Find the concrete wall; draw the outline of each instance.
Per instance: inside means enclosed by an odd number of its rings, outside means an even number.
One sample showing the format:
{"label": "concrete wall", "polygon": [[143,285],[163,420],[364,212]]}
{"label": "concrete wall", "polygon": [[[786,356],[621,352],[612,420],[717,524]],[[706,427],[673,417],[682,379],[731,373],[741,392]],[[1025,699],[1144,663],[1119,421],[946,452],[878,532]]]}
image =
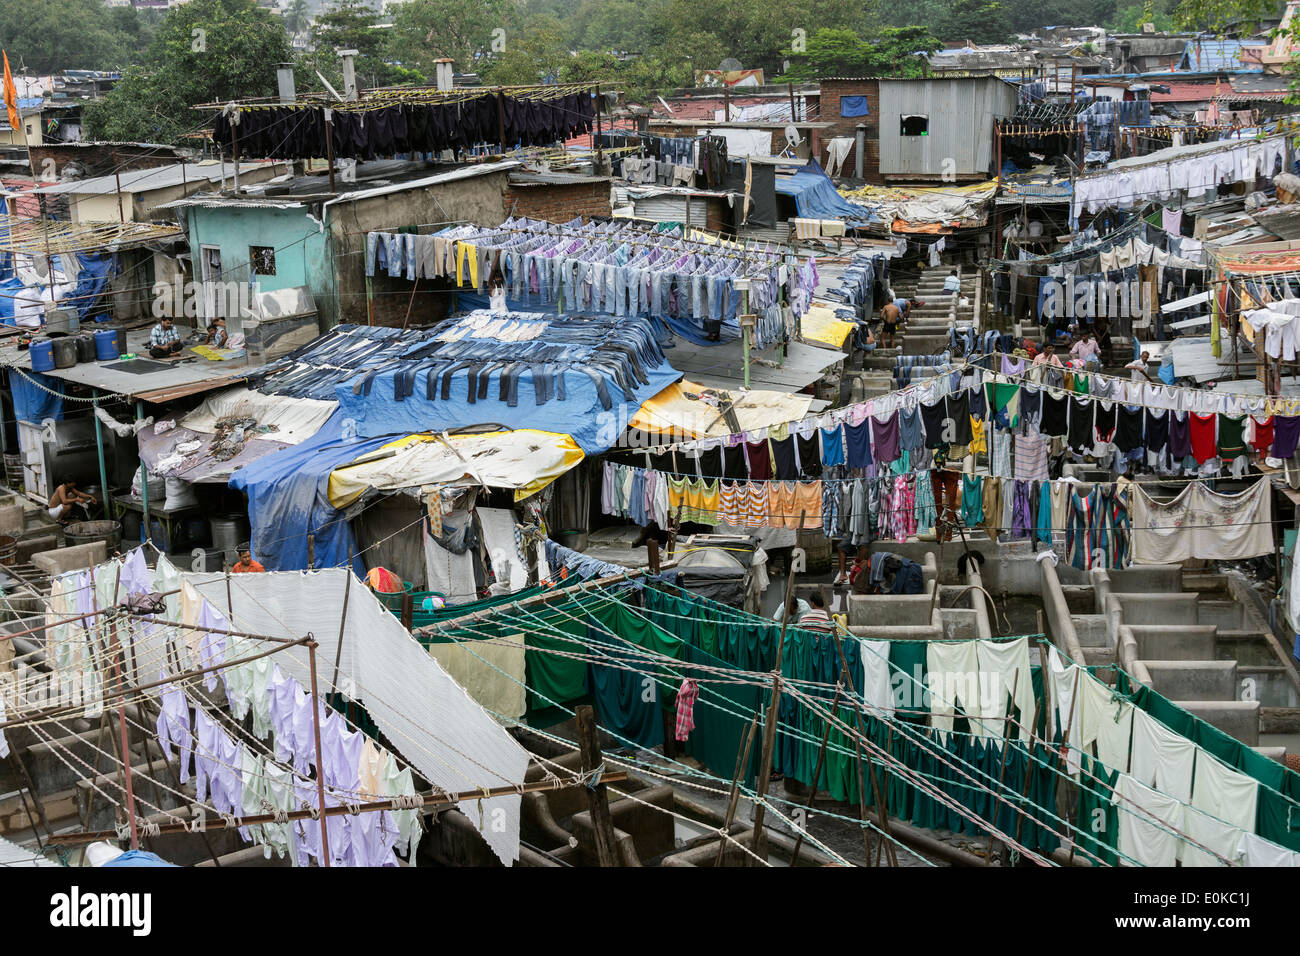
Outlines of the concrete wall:
{"label": "concrete wall", "polygon": [[417,326],[432,324],[447,314],[450,298],[445,284],[436,290],[431,282],[421,281],[416,289],[410,280],[385,276],[373,276],[369,316],[364,267],[365,233],[372,230],[394,230],[402,226],[424,225],[423,232],[436,231],[435,224],[466,223],[493,227],[505,220],[508,169],[477,176],[366,198],[336,203],[328,207],[328,225],[331,256],[337,271],[336,302],[319,303],[323,329],[344,322],[402,327],[410,306],[410,325]]}
{"label": "concrete wall", "polygon": [[[317,220],[312,217],[310,207],[278,208],[196,207],[185,210],[193,264],[191,278],[197,282],[202,276],[202,246],[216,246],[221,252],[223,281],[245,283],[250,280],[250,246],[268,246],[275,248],[276,275],[257,275],[259,291],[269,291],[304,286],[309,288],[320,309],[335,299],[335,271],[329,255],[328,237]],[[237,331],[237,323],[230,323],[231,334]]]}
{"label": "concrete wall", "polygon": [[1048,633],[1054,645],[1074,661],[1080,663],[1084,662],[1084,654],[1072,621],[1069,606],[1057,575],[1057,568],[1049,558],[1038,563],[1042,585],[1042,597]]}

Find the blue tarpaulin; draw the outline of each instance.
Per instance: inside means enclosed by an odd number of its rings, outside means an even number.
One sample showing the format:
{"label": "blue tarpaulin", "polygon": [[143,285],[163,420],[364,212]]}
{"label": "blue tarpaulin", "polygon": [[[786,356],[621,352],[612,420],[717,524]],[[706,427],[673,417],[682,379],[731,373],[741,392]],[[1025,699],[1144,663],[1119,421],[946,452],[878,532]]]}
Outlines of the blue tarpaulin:
{"label": "blue tarpaulin", "polygon": [[[564,398],[551,393],[544,402],[538,402],[535,375],[554,388],[550,370],[523,362],[518,368],[517,402],[513,407],[500,398],[499,373],[493,372],[481,399],[467,400],[471,362],[464,362],[452,373],[443,398],[442,368],[452,363],[444,359],[431,370],[411,372],[412,360],[391,362],[377,371],[364,375],[369,384],[358,391],[358,376],[336,386],[339,413],[356,422],[357,434],[372,437],[457,428],[477,424],[496,424],[509,428],[531,428],[571,435],[587,455],[599,454],[612,446],[642,403],[682,377],[665,360],[644,369],[648,383],[636,382],[631,394],[626,396],[614,381],[601,373],[609,407],[601,400],[598,386],[585,371],[597,358],[607,360],[608,345],[572,345],[563,363]],[[630,341],[633,331],[644,332],[649,326],[645,319],[620,319],[606,337],[610,343]],[[403,400],[395,400],[397,379],[415,374]],[[432,373],[437,380],[434,399],[428,399],[428,377]],[[457,319],[432,329],[432,337],[456,325]],[[547,321],[557,317],[528,314],[528,321]],[[536,343],[519,342],[517,352]],[[584,317],[578,321],[597,323],[596,317]],[[415,344],[412,351],[427,349],[427,345]],[[458,341],[445,348],[451,356]]]}
{"label": "blue tarpaulin", "polygon": [[61,392],[63,383],[42,373],[16,368],[10,371],[10,382],[16,420],[40,423],[46,419],[63,420],[64,401],[60,396],[51,392]]}
{"label": "blue tarpaulin", "polygon": [[[346,566],[349,553],[356,553],[355,541],[349,522],[328,501],[328,478],[333,469],[388,442],[393,435],[371,438],[344,438],[343,414],[336,412],[310,440],[256,460],[233,473],[229,485],[248,494],[250,524],[253,530],[251,545],[254,557],[269,570],[295,570]],[[308,565],[307,535],[314,534],[314,565]],[[355,556],[352,567],[360,577],[366,570],[360,558]]]}
{"label": "blue tarpaulin", "polygon": [[775,185],[776,193],[794,197],[798,215],[802,218],[841,220],[851,226],[864,226],[879,221],[868,208],[850,202],[839,194],[832,181],[814,159],[791,175],[777,175]]}
{"label": "blue tarpaulin", "polygon": [[137,850],[131,850],[123,853],[119,856],[103,864],[103,867],[118,867],[122,868],[141,867],[175,867],[176,865],[165,861],[152,852]]}
{"label": "blue tarpaulin", "polygon": [[869,115],[869,108],[866,96],[841,96],[840,101],[840,116],[846,118],[851,118]]}
{"label": "blue tarpaulin", "polygon": [[[70,296],[70,301],[75,305],[80,319],[85,320],[107,287],[111,278],[117,271],[117,258],[115,254],[77,254],[79,269],[76,285]],[[109,316],[104,312],[102,319],[106,321]]]}

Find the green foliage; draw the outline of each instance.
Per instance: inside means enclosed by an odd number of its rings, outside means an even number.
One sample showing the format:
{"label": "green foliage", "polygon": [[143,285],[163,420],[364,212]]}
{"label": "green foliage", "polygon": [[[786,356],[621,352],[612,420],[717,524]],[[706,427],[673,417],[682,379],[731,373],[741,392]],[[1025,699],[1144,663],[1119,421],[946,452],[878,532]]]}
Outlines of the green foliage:
{"label": "green foliage", "polygon": [[1171,31],[1176,28],[1173,15],[1171,13],[1172,3],[1155,0],[1145,0],[1145,2],[1128,4],[1117,9],[1115,15],[1107,24],[1108,29],[1116,33],[1135,33],[1142,32],[1142,23],[1154,23],[1156,31]]}
{"label": "green foliage", "polygon": [[186,133],[204,126],[209,118],[190,109],[193,105],[218,100],[271,95],[276,91],[276,65],[292,59],[288,37],[278,16],[257,6],[254,0],[195,0],[170,10],[150,42],[144,60],[146,66],[132,68],[104,99],[88,103],[83,114],[88,138],[124,141],[177,142]]}
{"label": "green foliage", "polygon": [[921,76],[923,71],[921,58],[915,53],[932,51],[940,46],[938,40],[924,27],[884,28],[873,36],[864,38],[851,29],[835,28],[817,30],[807,39],[806,51],[801,54],[790,50],[791,67],[785,77],[795,80],[832,76]]}
{"label": "green foliage", "polygon": [[108,9],[98,0],[0,0],[0,42],[8,53],[14,72],[51,73],[72,69],[119,69],[139,60],[157,18],[129,7]]}
{"label": "green foliage", "polygon": [[511,29],[515,24],[516,5],[509,0],[407,0],[394,8],[391,52],[400,63],[427,76],[435,75],[434,60],[451,57],[458,72],[472,72],[481,67],[480,59],[492,52],[495,31],[505,31],[495,35],[504,39],[508,50]]}
{"label": "green foliage", "polygon": [[358,87],[370,88],[422,82],[424,78],[418,71],[394,65],[390,50],[392,35],[391,30],[378,28],[382,17],[366,0],[338,0],[335,4],[317,16],[311,30],[313,52],[302,57],[297,64],[298,75],[306,80],[308,89],[320,86],[314,75],[318,69],[338,90],[342,82],[341,63],[336,51],[342,49],[358,50],[355,62]]}
{"label": "green foliage", "polygon": [[997,0],[954,0],[938,23],[937,33],[944,41],[969,41],[976,44],[992,44],[1006,41],[1011,33],[1011,26],[1005,7]]}

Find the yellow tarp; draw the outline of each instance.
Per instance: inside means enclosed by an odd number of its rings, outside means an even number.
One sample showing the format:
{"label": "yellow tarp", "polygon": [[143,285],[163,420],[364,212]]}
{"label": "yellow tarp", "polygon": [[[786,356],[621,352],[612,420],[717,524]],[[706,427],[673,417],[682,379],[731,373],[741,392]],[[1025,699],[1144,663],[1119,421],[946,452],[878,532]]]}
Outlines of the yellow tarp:
{"label": "yellow tarp", "polygon": [[516,502],[536,493],[583,460],[584,454],[569,435],[526,429],[462,435],[414,434],[390,442],[331,473],[328,486],[329,501],[336,508],[348,507],[370,489],[388,491],[421,486],[466,482],[515,490]]}
{"label": "yellow tarp", "polygon": [[896,202],[933,197],[960,196],[965,199],[975,201],[992,197],[997,188],[997,180],[990,180],[985,182],[962,185],[950,184],[933,187],[911,186],[901,187],[891,186],[867,185],[855,190],[841,190],[840,194],[846,198],[857,201],[870,200],[885,202]]}
{"label": "yellow tarp", "polygon": [[813,341],[829,345],[837,349],[841,349],[854,328],[854,323],[841,320],[836,317],[832,308],[813,303],[801,319],[801,332],[805,341]]}
{"label": "yellow tarp", "polygon": [[[716,389],[707,390],[701,385],[683,381],[666,388],[643,404],[629,421],[629,428],[652,434],[653,442],[727,436],[733,431],[723,414],[723,409],[730,402],[742,430],[752,430],[800,420],[807,416],[812,400],[811,396],[772,391],[727,391]],[[718,404],[713,404],[700,398],[706,391],[718,399]]]}

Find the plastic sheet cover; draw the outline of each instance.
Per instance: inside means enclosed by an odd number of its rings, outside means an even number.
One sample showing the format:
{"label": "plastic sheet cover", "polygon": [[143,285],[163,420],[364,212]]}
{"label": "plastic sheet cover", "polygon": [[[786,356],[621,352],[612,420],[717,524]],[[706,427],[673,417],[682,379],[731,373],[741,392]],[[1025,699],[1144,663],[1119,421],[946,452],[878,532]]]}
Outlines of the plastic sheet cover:
{"label": "plastic sheet cover", "polygon": [[[344,416],[337,412],[310,440],[256,460],[233,474],[229,485],[248,494],[250,524],[253,528],[252,547],[255,558],[271,571],[346,566],[349,552],[355,552],[354,537],[349,524],[328,499],[328,480],[333,469],[385,444],[389,437],[359,438],[344,428]],[[308,563],[307,534],[314,534],[314,566]],[[353,561],[353,569],[359,574],[366,572],[359,556]]]}
{"label": "plastic sheet cover", "polygon": [[878,220],[869,209],[850,202],[842,197],[816,160],[810,160],[808,164],[791,175],[777,174],[775,181],[775,193],[794,197],[799,217],[822,219],[843,220],[850,225],[865,225]]}

